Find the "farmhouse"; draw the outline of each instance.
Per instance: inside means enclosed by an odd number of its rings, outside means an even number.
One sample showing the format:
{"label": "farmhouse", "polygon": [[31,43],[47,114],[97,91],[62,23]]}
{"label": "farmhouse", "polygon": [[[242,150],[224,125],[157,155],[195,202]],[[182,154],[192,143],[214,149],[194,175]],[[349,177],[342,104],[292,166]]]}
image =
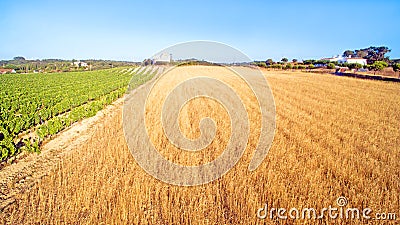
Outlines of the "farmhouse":
{"label": "farmhouse", "polygon": [[367,64],[367,60],[363,58],[357,57],[350,57],[352,56],[346,57],[341,57],[338,55],[331,58],[325,58],[321,60],[327,60],[331,62],[347,63],[351,64],[356,63],[363,65],[365,65]]}
{"label": "farmhouse", "polygon": [[367,60],[363,58],[359,57],[348,57],[350,58],[346,58],[347,63],[351,64],[352,63],[357,63],[362,65],[366,65],[367,64]]}
{"label": "farmhouse", "polygon": [[84,62],[78,61],[74,62],[73,61],[73,65],[77,67],[88,67],[88,64]]}
{"label": "farmhouse", "polygon": [[16,73],[17,72],[13,69],[0,68],[0,74],[12,73]]}

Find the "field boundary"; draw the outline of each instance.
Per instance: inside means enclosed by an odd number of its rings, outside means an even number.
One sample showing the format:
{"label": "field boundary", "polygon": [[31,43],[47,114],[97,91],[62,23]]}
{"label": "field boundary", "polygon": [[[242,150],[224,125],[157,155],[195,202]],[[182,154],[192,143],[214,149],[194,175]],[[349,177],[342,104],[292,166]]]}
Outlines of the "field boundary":
{"label": "field boundary", "polygon": [[281,71],[284,72],[290,72],[294,73],[297,72],[315,74],[325,74],[337,76],[349,77],[362,79],[375,80],[383,81],[396,82],[400,82],[400,78],[379,75],[365,74],[354,73],[344,72],[334,72],[331,70],[289,70],[272,70],[263,68],[262,70],[264,70],[273,72],[277,72]]}
{"label": "field boundary", "polygon": [[368,75],[364,74],[348,73],[343,73],[339,72],[337,73],[333,73],[331,74],[337,76],[341,76],[352,77],[361,79],[378,80],[385,81],[396,82],[400,82],[400,78],[390,77],[381,76],[377,75]]}

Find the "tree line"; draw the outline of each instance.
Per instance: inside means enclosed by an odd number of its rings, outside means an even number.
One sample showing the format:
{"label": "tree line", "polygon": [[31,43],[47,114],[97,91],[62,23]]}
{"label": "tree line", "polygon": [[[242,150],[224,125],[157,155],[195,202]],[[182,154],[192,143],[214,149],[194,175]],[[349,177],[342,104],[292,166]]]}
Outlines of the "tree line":
{"label": "tree line", "polygon": [[111,68],[115,67],[130,66],[136,65],[139,63],[124,61],[102,60],[89,59],[87,60],[81,60],[71,59],[73,60],[56,59],[28,60],[21,56],[17,56],[10,60],[0,60],[0,68],[10,69],[14,69],[18,73],[47,72],[45,73],[58,72],[68,72],[75,71],[94,70]]}
{"label": "tree line", "polygon": [[254,64],[260,67],[278,69],[313,69],[317,67],[321,67],[329,69],[346,68],[358,70],[362,68],[366,69],[370,71],[374,71],[374,75],[378,71],[382,71],[387,67],[391,67],[395,73],[396,72],[400,71],[400,59],[391,59],[386,54],[392,52],[388,47],[384,46],[374,47],[376,46],[369,46],[371,47],[361,49],[351,50],[347,50],[343,52],[342,56],[348,58],[361,58],[366,59],[367,63],[368,64],[364,65],[357,63],[349,63],[345,62],[333,61],[322,59],[317,60],[315,59],[307,59],[300,62],[296,59],[292,59],[290,63],[288,58],[283,58],[279,61],[275,63],[272,59],[268,59],[264,61],[255,61]]}

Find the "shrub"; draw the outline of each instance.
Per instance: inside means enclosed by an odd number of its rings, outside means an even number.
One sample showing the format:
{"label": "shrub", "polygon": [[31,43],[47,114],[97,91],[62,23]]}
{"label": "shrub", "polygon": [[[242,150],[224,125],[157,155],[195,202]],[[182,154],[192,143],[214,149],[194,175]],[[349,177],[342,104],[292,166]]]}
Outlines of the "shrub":
{"label": "shrub", "polygon": [[335,69],[335,64],[333,63],[328,63],[327,66],[328,69]]}
{"label": "shrub", "polygon": [[266,68],[267,66],[265,62],[260,62],[256,64],[260,67]]}
{"label": "shrub", "polygon": [[304,65],[298,65],[298,69],[306,69],[306,66]]}
{"label": "shrub", "polygon": [[348,65],[349,69],[359,69],[363,67],[363,65],[358,63],[353,63]]}
{"label": "shrub", "polygon": [[286,65],[285,68],[286,69],[292,69],[293,68],[292,63],[291,65],[290,63]]}
{"label": "shrub", "polygon": [[392,67],[395,72],[400,71],[400,63],[396,63],[392,65]]}

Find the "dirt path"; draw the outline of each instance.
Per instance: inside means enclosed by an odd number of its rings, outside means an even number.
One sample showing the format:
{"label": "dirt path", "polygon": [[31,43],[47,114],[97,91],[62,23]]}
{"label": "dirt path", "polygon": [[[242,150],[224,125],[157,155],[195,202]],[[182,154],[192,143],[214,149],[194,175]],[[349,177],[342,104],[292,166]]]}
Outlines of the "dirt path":
{"label": "dirt path", "polygon": [[67,154],[69,154],[92,136],[96,128],[105,117],[109,117],[118,112],[117,108],[121,108],[125,99],[122,97],[104,109],[100,111],[93,117],[85,119],[72,125],[71,127],[55,136],[49,141],[42,146],[42,152],[39,154],[31,154],[0,170],[0,210],[7,206],[15,201],[15,195],[31,187],[36,183],[44,176],[48,174],[60,162],[60,158]]}

